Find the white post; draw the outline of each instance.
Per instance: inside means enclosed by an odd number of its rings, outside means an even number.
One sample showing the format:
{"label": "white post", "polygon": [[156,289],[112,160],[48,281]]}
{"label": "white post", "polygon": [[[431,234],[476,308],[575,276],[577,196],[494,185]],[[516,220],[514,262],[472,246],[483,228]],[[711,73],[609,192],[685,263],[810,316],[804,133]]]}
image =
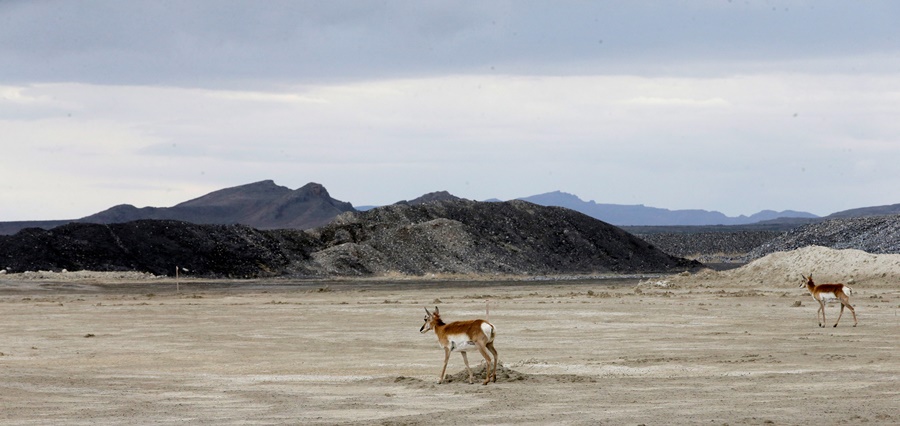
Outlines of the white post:
{"label": "white post", "polygon": [[176,293],[180,293],[180,289],[179,270],[180,268],[176,265]]}

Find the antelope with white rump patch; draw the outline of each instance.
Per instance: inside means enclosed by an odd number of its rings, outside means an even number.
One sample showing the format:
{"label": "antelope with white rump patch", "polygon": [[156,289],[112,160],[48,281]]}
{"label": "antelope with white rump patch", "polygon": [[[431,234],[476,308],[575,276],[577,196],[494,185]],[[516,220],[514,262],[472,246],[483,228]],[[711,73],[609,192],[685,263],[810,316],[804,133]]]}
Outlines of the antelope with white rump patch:
{"label": "antelope with white rump patch", "polygon": [[819,303],[820,307],[817,312],[817,322],[819,319],[819,312],[821,312],[821,318],[820,327],[825,327],[825,303],[830,302],[837,301],[841,303],[841,307],[839,316],[833,327],[837,327],[845,307],[849,308],[854,317],[854,328],[858,323],[854,308],[850,304],[848,293],[853,294],[852,288],[843,284],[824,284],[816,285],[813,281],[811,273],[809,277],[801,275],[805,282],[799,286],[803,288],[804,284],[815,300]]}
{"label": "antelope with white rump patch", "polygon": [[[490,381],[496,382],[497,352],[493,345],[495,334],[495,327],[490,323],[481,319],[458,321],[446,324],[441,319],[439,310],[436,306],[434,312],[430,312],[425,307],[426,315],[420,332],[425,333],[432,329],[437,336],[439,343],[444,350],[445,356],[439,384],[444,382],[447,365],[451,352],[460,352],[468,372],[470,384],[474,383],[474,377],[467,359],[467,351],[477,349],[486,361],[484,386]],[[493,355],[493,367],[491,367],[491,357],[488,352]]]}

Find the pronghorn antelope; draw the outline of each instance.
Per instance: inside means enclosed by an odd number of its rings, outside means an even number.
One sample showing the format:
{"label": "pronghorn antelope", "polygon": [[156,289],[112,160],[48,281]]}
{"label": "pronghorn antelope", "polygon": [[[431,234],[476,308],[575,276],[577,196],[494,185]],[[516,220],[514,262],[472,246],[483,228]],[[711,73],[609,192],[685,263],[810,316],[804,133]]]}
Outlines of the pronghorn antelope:
{"label": "pronghorn antelope", "polygon": [[854,328],[858,323],[854,308],[850,304],[848,293],[853,294],[852,288],[843,284],[824,284],[816,285],[813,281],[811,273],[809,277],[801,275],[805,282],[801,283],[800,287],[806,286],[813,298],[819,303],[820,307],[817,312],[817,322],[819,319],[819,312],[821,312],[821,318],[820,327],[825,327],[825,303],[830,302],[837,301],[841,303],[841,307],[839,316],[833,327],[837,327],[845,307],[849,308],[854,317]]}
{"label": "pronghorn antelope", "polygon": [[[490,381],[496,382],[497,352],[493,345],[495,334],[495,327],[490,323],[481,319],[458,321],[446,324],[441,319],[439,310],[436,306],[434,312],[430,312],[425,307],[426,315],[420,332],[425,333],[433,329],[445,354],[443,366],[438,384],[443,383],[448,362],[451,352],[460,352],[464,361],[469,377],[469,384],[474,383],[474,377],[467,359],[467,351],[477,349],[486,360],[485,379],[482,385],[486,385]],[[493,357],[493,368],[491,365],[491,353]]]}

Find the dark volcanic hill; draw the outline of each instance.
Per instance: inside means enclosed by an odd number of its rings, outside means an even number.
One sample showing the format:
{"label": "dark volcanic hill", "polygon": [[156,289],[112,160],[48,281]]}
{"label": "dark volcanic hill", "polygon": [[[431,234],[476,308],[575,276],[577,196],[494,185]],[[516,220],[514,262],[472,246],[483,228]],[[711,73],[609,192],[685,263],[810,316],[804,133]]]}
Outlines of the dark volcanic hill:
{"label": "dark volcanic hill", "polygon": [[108,225],[74,223],[50,230],[26,229],[12,236],[0,236],[0,262],[12,272],[43,269],[137,270],[159,274],[173,274],[175,264],[190,269],[192,274],[207,276],[254,277],[278,275],[329,276],[361,276],[389,273],[418,275],[440,273],[530,274],[627,273],[672,271],[695,267],[699,264],[665,254],[647,243],[617,228],[574,211],[555,207],[544,207],[525,202],[486,203],[458,200],[409,205],[392,205],[364,212],[346,212],[328,225],[312,230],[259,230],[240,225],[202,225],[166,220],[146,220]]}
{"label": "dark volcanic hill", "polygon": [[306,229],[323,225],[341,213],[354,210],[351,204],[333,199],[322,185],[315,183],[310,183],[296,190],[277,185],[271,179],[259,182],[220,190],[168,208],[147,207],[139,208],[129,205],[119,205],[102,212],[81,219],[77,222],[109,224],[148,219],[185,221],[197,224],[241,224],[260,229]]}

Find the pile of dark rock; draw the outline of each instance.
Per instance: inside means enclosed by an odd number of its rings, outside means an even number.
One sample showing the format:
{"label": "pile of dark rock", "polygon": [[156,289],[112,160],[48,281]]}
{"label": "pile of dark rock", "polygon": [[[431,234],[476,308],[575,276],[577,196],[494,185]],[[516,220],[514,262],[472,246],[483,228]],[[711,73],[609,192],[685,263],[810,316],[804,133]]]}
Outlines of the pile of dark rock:
{"label": "pile of dark rock", "polygon": [[900,215],[886,215],[828,220],[798,227],[762,244],[751,251],[744,258],[749,261],[760,258],[774,252],[789,251],[808,246],[821,246],[836,249],[855,249],[875,254],[900,254]]}
{"label": "pile of dark rock", "polygon": [[900,215],[863,217],[834,219],[798,225],[787,230],[756,230],[745,227],[697,227],[692,230],[681,228],[666,233],[662,227],[648,232],[635,232],[638,236],[671,255],[697,260],[705,264],[728,263],[746,263],[775,252],[785,252],[809,246],[821,246],[836,249],[856,249],[875,254],[900,254]]}
{"label": "pile of dark rock", "polygon": [[177,221],[161,220],[141,220],[116,224],[94,224],[72,223],[48,230],[33,228],[23,230],[12,236],[0,236],[0,262],[9,272],[78,270],[107,271],[137,271],[160,275],[174,275],[176,265],[194,275],[232,277],[248,277],[279,274],[289,266],[310,258],[310,252],[315,246],[314,241],[303,232],[260,231],[243,225],[200,225]]}
{"label": "pile of dark rock", "polygon": [[499,203],[450,200],[411,205],[399,204],[361,212],[346,212],[325,226],[311,230],[260,230],[242,225],[202,225],[170,220],[142,220],[124,223],[104,224],[73,223],[48,230],[29,228],[10,236],[0,236],[0,264],[12,272],[47,270],[141,271],[159,275],[173,275],[176,265],[197,276],[246,278],[272,276],[367,276],[391,273],[407,275],[444,274],[490,274],[535,275],[671,272],[700,267],[698,263],[672,256],[620,229],[575,211],[557,207],[545,207],[521,201]]}
{"label": "pile of dark rock", "polygon": [[618,228],[572,210],[558,207],[545,207],[522,201],[482,202],[455,200],[410,205],[398,204],[358,213],[345,213],[327,226],[310,231],[327,246],[313,255],[319,264],[332,268],[326,272],[343,275],[380,273],[391,271],[415,275],[430,273],[473,274],[577,274],[658,272],[689,269],[700,265],[662,252],[646,242]]}
{"label": "pile of dark rock", "polygon": [[745,263],[747,254],[762,245],[784,234],[780,231],[719,230],[717,231],[680,232],[660,232],[641,234],[636,235],[664,251],[675,256],[698,260],[703,263]]}
{"label": "pile of dark rock", "polygon": [[704,265],[745,263],[778,251],[788,251],[808,246],[857,249],[872,253],[900,253],[900,215],[838,219],[805,224],[786,231],[741,227],[700,227],[667,232],[663,229],[633,234],[570,209],[542,206],[523,201],[487,202],[453,199],[394,204],[362,212],[351,211],[341,214],[325,226],[309,230],[290,229],[262,230],[243,225],[203,225],[171,220],[146,220],[106,224],[72,223],[51,229],[27,228],[14,235],[0,235],[0,269],[11,273],[29,271],[136,271],[159,275],[174,275],[176,266],[193,276],[245,278],[275,276],[314,277],[451,274],[543,276],[665,273],[694,269]]}

